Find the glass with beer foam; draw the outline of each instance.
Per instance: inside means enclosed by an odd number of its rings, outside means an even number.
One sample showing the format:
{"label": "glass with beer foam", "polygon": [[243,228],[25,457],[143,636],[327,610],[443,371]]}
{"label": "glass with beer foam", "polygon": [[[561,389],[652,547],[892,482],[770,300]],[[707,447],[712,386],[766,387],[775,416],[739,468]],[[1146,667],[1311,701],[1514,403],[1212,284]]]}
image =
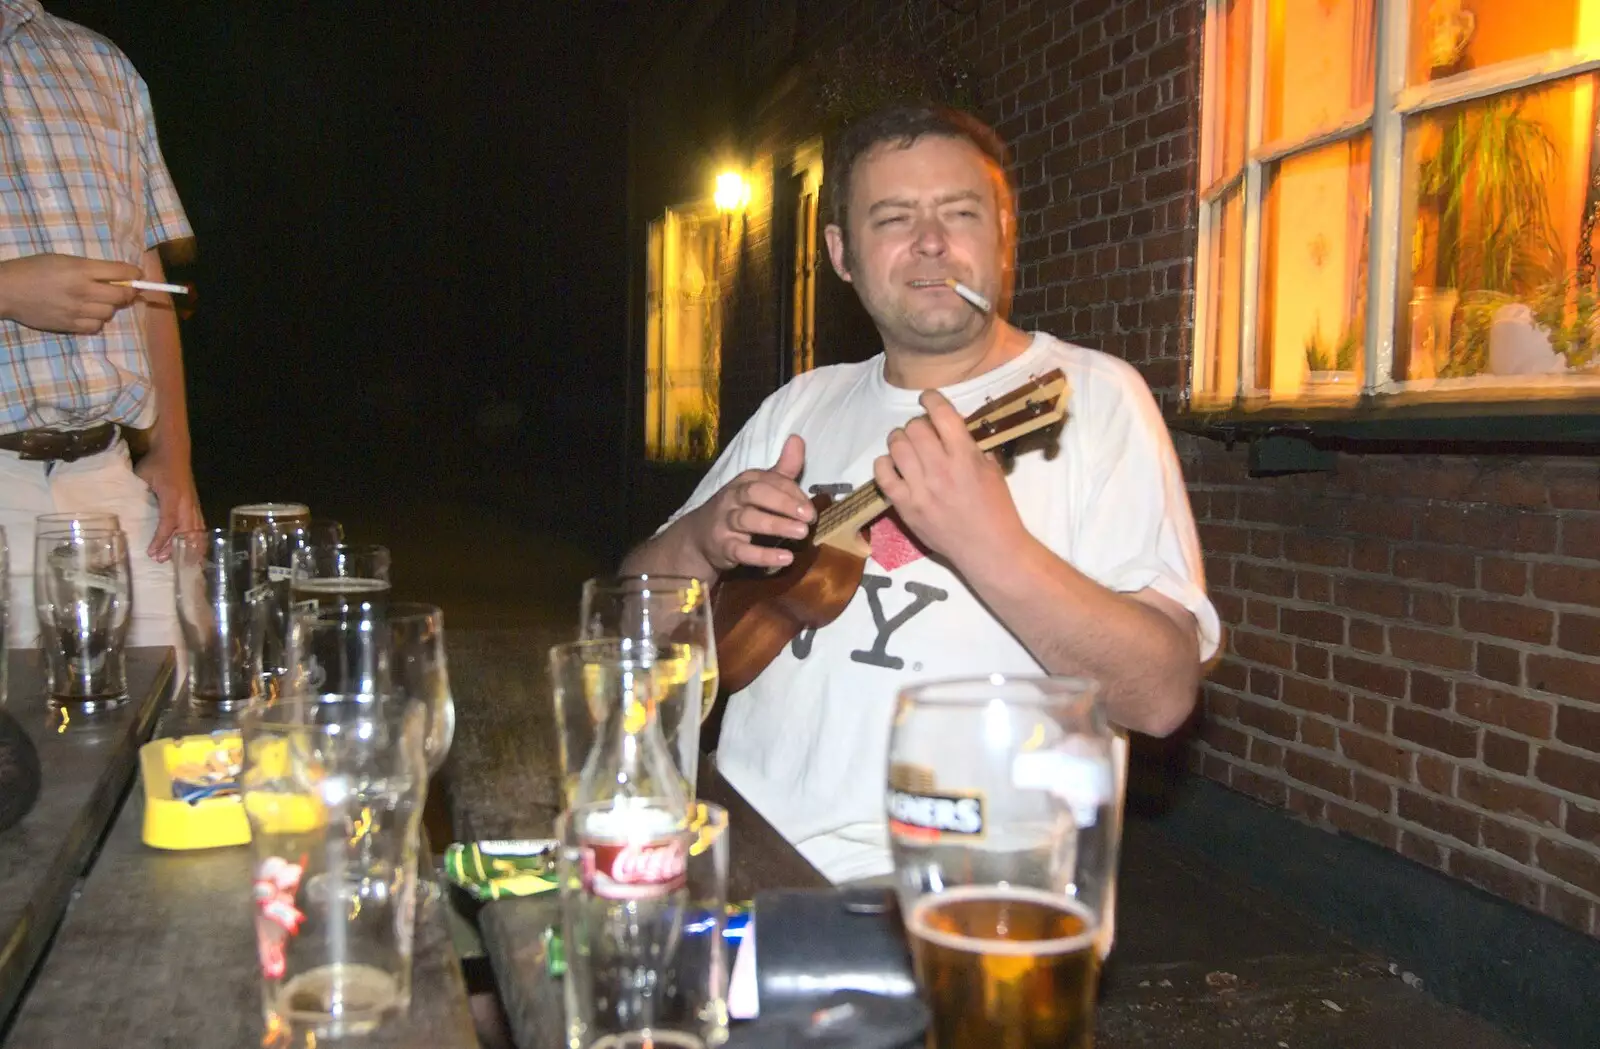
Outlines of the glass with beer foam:
{"label": "glass with beer foam", "polygon": [[1110,918],[1120,840],[1116,742],[1094,682],[1075,678],[995,676],[927,683],[900,692],[891,733],[886,808],[896,884],[920,989],[932,1015],[927,1041],[929,1049],[998,1045],[1023,1049],[1092,1049],[1102,930]]}

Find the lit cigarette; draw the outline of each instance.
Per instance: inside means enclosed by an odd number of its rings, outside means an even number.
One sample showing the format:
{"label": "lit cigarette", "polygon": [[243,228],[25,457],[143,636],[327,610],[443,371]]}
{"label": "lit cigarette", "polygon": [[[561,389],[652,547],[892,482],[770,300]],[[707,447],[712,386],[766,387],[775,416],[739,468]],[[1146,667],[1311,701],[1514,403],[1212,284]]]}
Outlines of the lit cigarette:
{"label": "lit cigarette", "polygon": [[110,281],[113,285],[133,288],[139,290],[161,292],[172,294],[187,294],[191,291],[187,286],[181,285],[140,280]]}
{"label": "lit cigarette", "polygon": [[978,310],[986,314],[991,312],[992,306],[990,302],[986,297],[953,278],[947,278],[944,283]]}

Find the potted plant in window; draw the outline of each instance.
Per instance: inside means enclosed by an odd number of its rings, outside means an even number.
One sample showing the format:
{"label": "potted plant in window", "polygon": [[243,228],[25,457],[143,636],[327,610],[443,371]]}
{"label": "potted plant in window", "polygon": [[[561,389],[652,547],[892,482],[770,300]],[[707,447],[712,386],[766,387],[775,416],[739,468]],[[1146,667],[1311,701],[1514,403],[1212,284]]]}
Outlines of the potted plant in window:
{"label": "potted plant in window", "polygon": [[1358,384],[1360,378],[1357,373],[1358,356],[1362,340],[1358,324],[1347,325],[1338,338],[1330,343],[1323,338],[1319,320],[1313,327],[1304,344],[1308,385],[1318,386]]}
{"label": "potted plant in window", "polygon": [[1491,335],[1509,319],[1503,308],[1529,297],[1551,281],[1560,253],[1547,195],[1546,173],[1557,160],[1557,149],[1545,125],[1523,113],[1524,99],[1503,96],[1479,110],[1461,109],[1441,135],[1439,149],[1418,167],[1419,195],[1437,217],[1436,269],[1440,287],[1427,289],[1432,296],[1458,295],[1463,317],[1449,334],[1449,358],[1437,369],[1440,377],[1471,376],[1487,369]]}

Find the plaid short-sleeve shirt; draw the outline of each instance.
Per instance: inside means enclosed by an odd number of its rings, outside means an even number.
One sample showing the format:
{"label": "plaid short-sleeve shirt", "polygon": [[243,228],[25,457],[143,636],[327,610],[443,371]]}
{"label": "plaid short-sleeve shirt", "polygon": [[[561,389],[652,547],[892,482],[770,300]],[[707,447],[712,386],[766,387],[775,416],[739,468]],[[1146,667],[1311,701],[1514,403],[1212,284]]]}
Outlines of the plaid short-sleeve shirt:
{"label": "plaid short-sleeve shirt", "polygon": [[[127,57],[112,43],[94,32],[44,12],[38,0],[0,0],[0,260],[50,252],[139,264],[145,249],[193,235],[159,149],[147,87]],[[109,420],[143,428],[154,421],[156,410],[143,329],[143,306],[121,310],[94,336],[43,332],[0,319],[0,434],[41,427],[79,429]]]}

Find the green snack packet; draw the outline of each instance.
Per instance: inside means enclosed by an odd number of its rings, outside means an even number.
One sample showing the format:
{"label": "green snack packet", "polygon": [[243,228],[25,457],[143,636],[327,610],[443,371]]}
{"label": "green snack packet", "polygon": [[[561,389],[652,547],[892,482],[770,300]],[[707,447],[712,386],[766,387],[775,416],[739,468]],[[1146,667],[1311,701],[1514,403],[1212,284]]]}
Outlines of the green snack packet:
{"label": "green snack packet", "polygon": [[556,889],[557,880],[555,851],[560,842],[550,839],[520,841],[506,840],[460,843],[453,843],[447,847],[444,858],[445,871],[451,881],[480,901],[533,895]]}

